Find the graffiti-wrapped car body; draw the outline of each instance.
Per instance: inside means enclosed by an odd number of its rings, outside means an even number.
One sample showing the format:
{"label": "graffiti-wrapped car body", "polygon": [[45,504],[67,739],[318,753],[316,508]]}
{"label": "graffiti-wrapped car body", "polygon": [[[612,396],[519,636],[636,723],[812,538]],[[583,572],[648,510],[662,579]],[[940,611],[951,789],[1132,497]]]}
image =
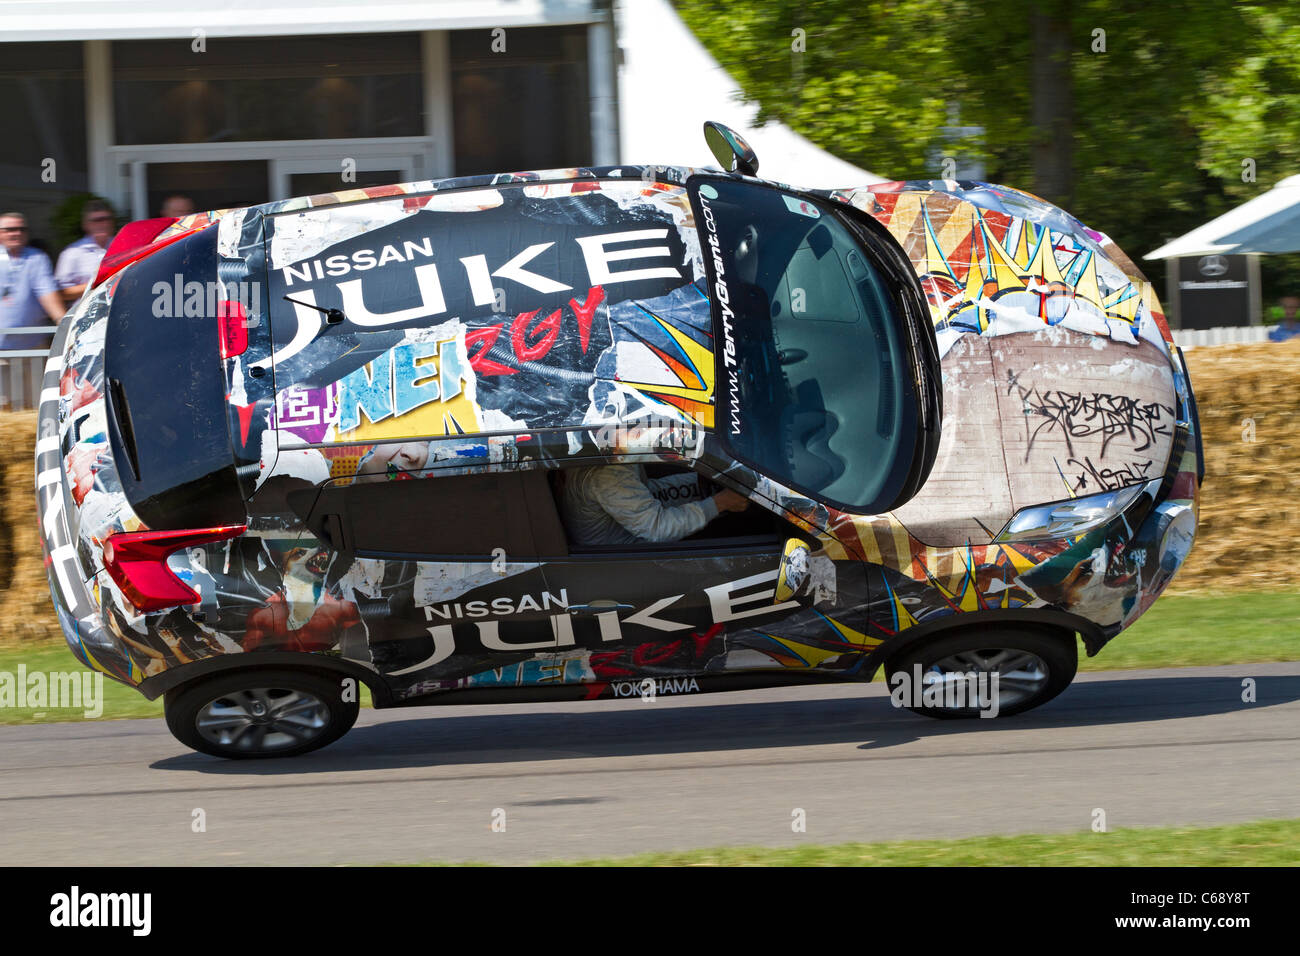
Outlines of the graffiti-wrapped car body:
{"label": "graffiti-wrapped car body", "polygon": [[[1167,584],[1192,545],[1200,474],[1195,412],[1186,373],[1149,284],[1108,238],[1031,195],[982,183],[898,182],[851,190],[801,190],[743,174],[675,167],[615,167],[490,176],[361,189],[132,226],[59,332],[46,372],[37,449],[38,494],[51,588],[68,644],[84,663],[167,703],[168,724],[187,745],[225,756],[289,755],[330,742],[356,718],[356,686],[368,684],[376,705],[657,695],[831,680],[868,680],[879,668],[948,692],[977,672],[1001,675],[1001,696],[902,701],[939,717],[1022,710],[1055,696],[1073,677],[1077,634],[1091,654],[1140,615]],[[668,507],[730,488],[751,502],[681,541],[579,545],[559,507],[573,469],[638,466]]]}

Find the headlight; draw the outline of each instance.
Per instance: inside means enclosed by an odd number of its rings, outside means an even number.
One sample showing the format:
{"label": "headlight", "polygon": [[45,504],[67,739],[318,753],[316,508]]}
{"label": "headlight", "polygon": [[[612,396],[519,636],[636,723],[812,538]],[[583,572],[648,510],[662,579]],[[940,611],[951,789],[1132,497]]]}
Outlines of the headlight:
{"label": "headlight", "polygon": [[1102,525],[1121,513],[1138,498],[1146,485],[1140,484],[1101,493],[1054,503],[1029,507],[1017,512],[995,538],[994,542],[1015,542],[1073,537]]}

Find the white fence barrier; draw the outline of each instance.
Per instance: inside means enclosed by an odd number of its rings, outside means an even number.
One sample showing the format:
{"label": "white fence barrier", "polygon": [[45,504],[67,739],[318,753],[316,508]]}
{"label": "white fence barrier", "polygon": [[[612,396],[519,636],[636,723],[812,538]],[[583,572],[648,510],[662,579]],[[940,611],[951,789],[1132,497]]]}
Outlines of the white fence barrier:
{"label": "white fence barrier", "polygon": [[46,358],[45,353],[7,352],[0,352],[0,411],[8,411],[35,408],[38,404]]}
{"label": "white fence barrier", "polygon": [[1259,326],[1238,326],[1191,330],[1171,330],[1175,341],[1182,350],[1188,350],[1198,347],[1226,344],[1245,344],[1266,342],[1271,326]]}
{"label": "white fence barrier", "polygon": [[[0,349],[0,411],[28,409],[37,407],[48,353],[44,348],[35,347],[27,349]],[[20,335],[34,337],[33,346],[48,344],[48,339],[52,334],[52,327],[0,328],[0,336]]]}

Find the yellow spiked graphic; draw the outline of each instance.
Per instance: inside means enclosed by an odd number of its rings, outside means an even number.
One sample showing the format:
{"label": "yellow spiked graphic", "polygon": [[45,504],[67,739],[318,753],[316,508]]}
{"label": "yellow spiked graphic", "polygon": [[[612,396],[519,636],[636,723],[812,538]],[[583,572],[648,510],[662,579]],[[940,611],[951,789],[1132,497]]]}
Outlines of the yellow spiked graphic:
{"label": "yellow spiked graphic", "polygon": [[918,623],[917,619],[903,603],[898,595],[890,587],[890,595],[894,608],[894,613],[896,626],[896,630],[900,632],[908,628],[916,626]]}
{"label": "yellow spiked graphic", "polygon": [[1054,239],[1050,229],[1044,227],[1038,238],[1037,245],[1031,261],[1026,270],[1027,276],[1037,276],[1047,283],[1065,282],[1056,261],[1054,253]]}
{"label": "yellow spiked graphic", "polygon": [[980,216],[980,225],[988,260],[992,268],[999,292],[1024,289],[1026,284],[1020,278],[1018,264],[1014,262],[1011,256],[993,236],[982,216]]}
{"label": "yellow spiked graphic", "polygon": [[978,610],[980,606],[973,566],[971,562],[971,556],[967,553],[965,563],[965,570],[959,573],[959,584],[958,574],[954,574],[953,589],[944,586],[938,577],[931,576],[930,581],[944,596],[949,602],[963,612]]}
{"label": "yellow spiked graphic", "polygon": [[671,336],[682,349],[699,372],[701,388],[695,391],[698,398],[698,391],[704,391],[706,395],[705,400],[712,394],[714,383],[714,363],[711,351],[658,316],[654,316],[655,320],[666,333]]}
{"label": "yellow spiked graphic", "polygon": [[976,253],[977,222],[973,216],[971,232],[970,263],[963,297],[965,301],[973,303],[978,301],[982,297],[984,284],[986,277]]}
{"label": "yellow spiked graphic", "polygon": [[1131,282],[1123,288],[1107,298],[1103,304],[1105,311],[1113,317],[1122,319],[1131,323],[1135,320],[1136,314],[1141,298],[1136,289]]}
{"label": "yellow spiked graphic", "polygon": [[1023,554],[1013,547],[1006,545],[1000,545],[999,547],[1003,555],[1009,560],[1017,574],[1025,573],[1036,566],[1037,562]]}
{"label": "yellow spiked graphic", "polygon": [[1017,266],[1021,267],[1029,261],[1029,243],[1032,239],[1034,227],[1030,220],[1016,219],[1012,222],[1018,228],[1013,258]]}
{"label": "yellow spiked graphic", "polygon": [[1073,283],[1075,296],[1097,305],[1101,304],[1102,298],[1096,271],[1096,262],[1094,253],[1089,249],[1080,254],[1084,256],[1082,268],[1071,267],[1071,275],[1077,277]]}
{"label": "yellow spiked graphic", "polygon": [[973,569],[963,583],[963,588],[961,596],[960,609],[964,612],[974,611],[980,608],[979,594],[974,576]]}
{"label": "yellow spiked graphic", "polygon": [[870,650],[882,643],[881,639],[872,638],[863,633],[845,625],[829,617],[824,618],[840,635],[846,642],[866,650]]}

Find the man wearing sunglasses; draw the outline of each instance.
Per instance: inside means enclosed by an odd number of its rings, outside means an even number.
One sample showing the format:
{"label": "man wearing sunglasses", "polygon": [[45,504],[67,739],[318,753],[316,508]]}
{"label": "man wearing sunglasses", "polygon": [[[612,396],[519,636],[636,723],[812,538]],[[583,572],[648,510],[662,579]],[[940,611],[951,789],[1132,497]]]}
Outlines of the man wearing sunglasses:
{"label": "man wearing sunglasses", "polygon": [[70,305],[78,299],[97,272],[101,260],[115,233],[115,223],[111,208],[100,200],[90,200],[84,204],[82,215],[82,228],[85,235],[64,249],[59,257],[55,272],[55,278],[65,302]]}
{"label": "man wearing sunglasses", "polygon": [[[66,311],[47,254],[27,246],[28,234],[25,217],[21,213],[11,212],[0,215],[0,329],[42,325],[47,317],[51,323],[57,324]],[[0,336],[0,350],[20,349],[29,350],[49,348],[53,336],[23,335]]]}

